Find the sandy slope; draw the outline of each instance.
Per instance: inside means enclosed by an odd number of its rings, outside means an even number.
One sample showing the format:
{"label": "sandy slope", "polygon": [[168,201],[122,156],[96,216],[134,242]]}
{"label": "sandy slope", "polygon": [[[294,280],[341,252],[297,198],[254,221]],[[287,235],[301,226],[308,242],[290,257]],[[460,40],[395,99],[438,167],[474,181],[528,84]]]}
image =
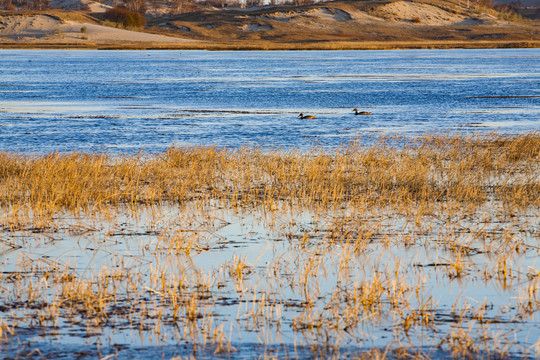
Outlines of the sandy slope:
{"label": "sandy slope", "polygon": [[377,12],[384,19],[392,21],[403,21],[415,19],[419,23],[426,25],[439,26],[452,24],[456,24],[462,22],[465,16],[458,14],[454,14],[432,5],[402,1],[397,1],[380,7]]}
{"label": "sandy slope", "polygon": [[[214,42],[226,42],[238,44],[258,44],[263,48],[271,48],[283,43],[292,49],[301,45],[317,48],[367,48],[363,45],[369,42],[381,44],[377,47],[391,46],[411,46],[447,43],[449,47],[469,46],[475,43],[485,47],[514,46],[540,46],[540,22],[513,22],[505,20],[494,11],[483,8],[467,8],[465,0],[366,0],[362,1],[340,0],[329,2],[323,2],[302,6],[271,6],[254,9],[230,8],[189,13],[149,20],[149,25],[159,31],[181,34],[186,37]],[[401,45],[407,43],[412,45]]]}
{"label": "sandy slope", "polygon": [[[29,43],[35,42],[46,43],[83,43],[87,42],[96,43],[154,42],[165,43],[172,43],[193,42],[197,40],[189,40],[173,37],[126,30],[86,23],[82,23],[71,21],[63,21],[58,18],[46,15],[12,15],[8,16],[0,17],[0,42],[10,42],[17,41]],[[86,32],[82,34],[81,29],[86,26]]]}
{"label": "sandy slope", "polygon": [[51,0],[49,4],[50,7],[53,8],[68,10],[81,10],[86,8],[93,13],[102,13],[113,7],[111,6],[94,1],[88,0]]}
{"label": "sandy slope", "polygon": [[[464,0],[373,0],[355,1],[345,0],[298,6],[269,6],[245,9],[235,8],[211,9],[171,16],[147,17],[148,27],[154,34],[121,30],[94,24],[65,21],[53,15],[25,15],[13,14],[0,16],[0,43],[35,44],[93,44],[154,43],[171,44],[177,47],[210,48],[301,48],[306,46],[316,48],[365,48],[363,44],[376,42],[378,48],[387,46],[412,47],[446,43],[448,47],[476,46],[491,47],[520,46],[540,46],[540,21],[516,22],[504,20],[492,10],[467,8]],[[54,0],[55,4],[60,4],[65,7],[77,7],[81,0]],[[82,0],[86,6],[95,6],[93,0]],[[87,30],[85,34],[80,31],[83,25]],[[78,12],[80,19],[86,19],[82,14]]]}

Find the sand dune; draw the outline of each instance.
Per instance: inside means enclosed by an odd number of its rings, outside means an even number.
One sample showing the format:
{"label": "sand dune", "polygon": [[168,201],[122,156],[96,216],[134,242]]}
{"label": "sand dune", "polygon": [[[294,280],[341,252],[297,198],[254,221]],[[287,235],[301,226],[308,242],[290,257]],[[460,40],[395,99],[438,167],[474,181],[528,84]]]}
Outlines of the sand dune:
{"label": "sand dune", "polygon": [[[154,33],[130,31],[98,25],[99,20],[89,20],[85,12],[68,12],[79,17],[65,16],[66,12],[58,12],[63,20],[55,12],[21,15],[15,13],[0,15],[0,43],[27,46],[34,44],[74,44],[79,47],[88,44],[111,44],[115,47],[123,43],[156,43],[186,48],[299,48],[316,44],[318,48],[363,48],[365,43],[370,42],[379,47],[391,46],[404,47],[430,46],[444,42],[443,47],[487,47],[540,46],[540,21],[512,21],[491,9],[466,8],[466,2],[449,0],[378,0],[354,1],[336,1],[299,6],[281,5],[244,9],[238,8],[210,9],[175,15],[155,12],[147,16],[147,30]],[[106,9],[91,0],[53,0],[53,4],[67,8],[86,7],[101,13]],[[82,22],[68,21],[75,18]]]}
{"label": "sand dune", "polygon": [[113,7],[96,1],[88,0],[51,0],[49,4],[50,8],[54,8],[68,10],[79,10],[88,9],[93,13],[102,13]]}
{"label": "sand dune", "polygon": [[[169,43],[196,42],[197,40],[182,39],[174,37],[127,30],[87,23],[83,23],[72,21],[64,21],[56,17],[47,15],[13,15],[9,16],[0,17],[0,42],[10,42],[17,41],[29,43],[35,42],[44,43],[83,43],[87,42],[98,43],[150,42]],[[83,27],[85,30],[83,34]]]}
{"label": "sand dune", "polygon": [[401,45],[405,42],[422,43],[424,47],[436,42],[454,42],[456,47],[470,46],[466,43],[476,43],[485,46],[486,42],[491,42],[491,46],[533,46],[540,41],[540,23],[510,21],[491,9],[467,7],[465,1],[439,0],[384,0],[367,0],[365,1],[337,1],[311,4],[303,6],[270,6],[253,9],[230,8],[209,10],[163,17],[154,20],[149,18],[149,25],[166,32],[184,34],[190,38],[222,43],[229,42],[250,44],[266,42],[265,47],[270,47],[281,44],[289,44],[293,47],[297,44],[326,44],[327,48],[339,48],[345,42],[360,44],[364,42],[372,42]]}
{"label": "sand dune", "polygon": [[413,21],[418,24],[439,26],[459,23],[466,17],[458,14],[453,14],[440,8],[428,4],[414,3],[403,1],[398,1],[390,3],[379,8],[378,13],[384,18],[391,21]]}

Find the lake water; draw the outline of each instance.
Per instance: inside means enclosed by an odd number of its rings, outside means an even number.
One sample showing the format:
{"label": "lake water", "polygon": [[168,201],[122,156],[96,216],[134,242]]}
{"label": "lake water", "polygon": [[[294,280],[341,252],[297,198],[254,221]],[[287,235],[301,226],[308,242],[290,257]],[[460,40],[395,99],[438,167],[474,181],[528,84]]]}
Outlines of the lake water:
{"label": "lake water", "polygon": [[[208,145],[229,146],[256,145],[306,148],[315,145],[332,147],[356,138],[371,139],[374,135],[391,133],[410,134],[458,129],[468,131],[491,130],[515,133],[536,130],[540,124],[540,49],[464,50],[341,51],[233,52],[185,51],[94,51],[0,50],[0,148],[10,151],[46,153],[53,151],[116,152],[161,151],[172,145]],[[372,112],[372,116],[353,116],[352,108]],[[317,116],[316,120],[302,120],[297,117],[300,112]]]}
{"label": "lake water", "polygon": [[[371,209],[356,220],[353,208],[317,213],[312,209],[238,212],[218,203],[184,209],[171,204],[146,208],[140,215],[121,211],[107,215],[58,213],[49,229],[0,227],[0,266],[3,270],[0,303],[0,331],[4,322],[15,325],[16,335],[9,341],[0,341],[0,357],[24,358],[167,359],[195,354],[200,359],[294,358],[311,359],[317,355],[312,345],[328,345],[343,356],[371,349],[413,348],[437,359],[449,358],[452,341],[470,340],[470,348],[488,349],[476,357],[501,354],[511,358],[537,358],[540,353],[540,304],[539,209],[525,209],[517,216],[509,216],[500,204],[490,204],[472,214],[465,209],[446,210],[418,220],[388,209]],[[141,150],[159,153],[172,145],[263,146],[307,149],[314,145],[332,148],[354,139],[367,142],[381,134],[415,134],[443,131],[493,131],[516,134],[540,129],[540,49],[499,50],[300,51],[275,52],[0,50],[0,150],[40,154],[58,151],[129,153]],[[48,306],[59,299],[64,280],[55,283],[54,276],[61,270],[90,280],[105,267],[130,273],[118,291],[118,303],[107,304],[110,317],[105,324],[93,326],[91,320],[62,308],[47,321]],[[200,315],[195,322],[211,330],[222,329],[237,351],[217,355],[211,348],[194,351],[209,340],[205,334],[186,336],[185,316],[171,322],[171,305],[162,299],[153,274],[161,274],[185,296],[199,289],[199,279],[211,289],[209,298],[197,298]],[[391,307],[390,295],[382,299],[381,312],[370,310],[352,330],[329,327],[351,308],[351,290],[369,283],[376,273],[389,279],[384,287],[408,294],[403,300],[408,306]],[[327,234],[350,215],[361,229],[380,234],[357,252],[349,242],[338,243]],[[40,306],[25,306],[20,296],[29,285],[35,287]],[[196,242],[191,252],[166,246],[180,235]],[[0,218],[7,224],[12,208],[0,206]],[[243,277],[236,278],[239,259],[249,265]],[[464,265],[464,274],[457,276],[451,271],[459,259]],[[353,116],[352,108],[373,113],[369,116]],[[298,119],[299,112],[317,116],[312,120]],[[464,249],[463,256],[450,250],[454,243]],[[513,241],[524,249],[505,252]],[[510,275],[501,275],[501,264],[508,264]],[[303,305],[303,299],[314,299],[314,309]],[[129,289],[138,286],[139,304]],[[434,316],[423,325],[423,312]],[[121,312],[133,309],[134,320]],[[304,276],[311,288],[299,286]],[[154,313],[164,311],[164,323]],[[314,319],[312,328],[302,319]],[[530,313],[524,310],[533,297]],[[45,277],[41,271],[55,269]]]}

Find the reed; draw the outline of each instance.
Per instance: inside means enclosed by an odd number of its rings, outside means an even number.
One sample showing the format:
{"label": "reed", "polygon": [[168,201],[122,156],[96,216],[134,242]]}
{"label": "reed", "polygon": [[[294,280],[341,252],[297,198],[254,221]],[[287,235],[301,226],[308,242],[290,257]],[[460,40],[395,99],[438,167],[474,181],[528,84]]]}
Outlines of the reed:
{"label": "reed", "polygon": [[3,209],[20,214],[49,217],[63,210],[90,212],[121,205],[135,206],[171,202],[226,200],[242,206],[275,206],[277,201],[286,201],[295,204],[318,205],[328,207],[390,204],[401,209],[410,208],[411,204],[431,207],[441,202],[464,202],[473,207],[491,200],[498,200],[511,207],[537,206],[540,201],[536,195],[538,190],[540,136],[536,133],[509,137],[499,135],[427,136],[410,141],[411,145],[400,148],[387,145],[393,138],[385,138],[367,148],[354,144],[338,149],[331,153],[319,148],[306,153],[295,151],[274,151],[264,152],[260,149],[171,148],[163,154],[155,156],[140,154],[118,158],[105,154],[94,155],[73,153],[36,156],[7,153],[0,153],[0,201]]}
{"label": "reed", "polygon": [[[240,334],[258,334],[261,343],[279,342],[284,333],[313,349],[316,356],[340,358],[340,345],[346,343],[364,344],[370,333],[389,329],[388,348],[360,352],[356,358],[430,358],[414,346],[419,344],[462,358],[485,354],[504,355],[513,341],[497,343],[489,332],[497,324],[508,324],[533,318],[540,308],[537,294],[539,271],[522,263],[537,253],[540,176],[540,134],[531,133],[512,136],[496,134],[425,135],[417,138],[387,137],[365,147],[355,142],[332,151],[316,148],[307,151],[252,148],[228,149],[212,147],[171,148],[163,153],[113,157],[108,154],[55,153],[41,156],[0,152],[0,249],[20,254],[19,261],[0,273],[1,340],[9,341],[20,329],[37,329],[48,335],[61,321],[92,337],[106,329],[126,329],[156,343],[171,338],[194,345],[194,352],[233,353]],[[464,284],[493,287],[509,298],[499,309],[482,299],[476,303],[450,298],[442,305],[434,286],[458,287]],[[86,266],[70,263],[63,255],[54,260],[37,256],[33,249],[63,241],[86,244],[80,252],[93,252]],[[258,254],[242,251],[252,239],[252,230],[267,247]],[[227,230],[234,223],[241,229],[242,246],[233,244]],[[203,267],[197,260],[205,256],[213,259],[212,266]]]}

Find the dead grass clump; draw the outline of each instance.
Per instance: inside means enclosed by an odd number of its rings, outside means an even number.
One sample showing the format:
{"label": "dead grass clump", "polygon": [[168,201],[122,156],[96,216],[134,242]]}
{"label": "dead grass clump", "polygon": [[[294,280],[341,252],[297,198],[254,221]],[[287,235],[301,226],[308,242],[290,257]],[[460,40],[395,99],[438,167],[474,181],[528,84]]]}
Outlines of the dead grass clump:
{"label": "dead grass clump", "polygon": [[237,206],[256,206],[275,207],[278,201],[325,207],[364,204],[392,205],[401,208],[429,206],[442,201],[455,201],[474,206],[496,198],[511,207],[537,206],[540,200],[535,195],[540,191],[538,162],[540,151],[540,136],[536,133],[507,137],[492,134],[483,136],[427,136],[415,139],[406,148],[395,148],[388,145],[389,139],[382,139],[376,144],[366,148],[353,145],[328,153],[321,149],[314,149],[307,153],[275,151],[265,152],[259,149],[174,148],[159,156],[152,157],[142,154],[114,159],[105,154],[53,154],[38,156],[0,153],[0,202],[4,209],[16,209],[16,212],[48,217],[63,210],[90,212],[121,205],[137,206],[167,202],[182,202],[195,200],[203,203],[211,200],[230,201]]}
{"label": "dead grass clump", "polygon": [[11,327],[2,319],[1,321],[0,319],[0,342],[5,341],[7,340],[8,336],[12,335],[16,334],[15,333]]}

